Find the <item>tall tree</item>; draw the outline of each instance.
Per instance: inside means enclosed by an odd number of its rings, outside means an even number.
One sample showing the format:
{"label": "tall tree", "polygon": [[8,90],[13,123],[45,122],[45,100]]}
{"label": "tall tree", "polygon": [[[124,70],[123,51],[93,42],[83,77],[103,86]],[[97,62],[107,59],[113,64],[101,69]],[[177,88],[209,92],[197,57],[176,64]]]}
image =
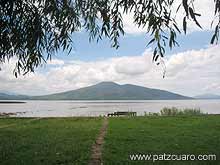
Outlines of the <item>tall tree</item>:
{"label": "tall tree", "polygon": [[[134,23],[140,27],[147,29],[147,33],[151,35],[152,39],[146,44],[155,46],[153,54],[153,61],[159,64],[160,58],[164,56],[166,46],[172,48],[178,44],[176,40],[179,33],[187,31],[187,22],[192,19],[198,27],[202,28],[196,18],[201,15],[195,11],[194,0],[185,0],[179,1],[179,7],[174,11],[174,0],[24,0],[0,0],[0,62],[4,62],[12,58],[16,57],[17,61],[14,72],[16,77],[19,74],[25,74],[29,72],[33,72],[40,65],[52,57],[52,55],[60,49],[66,50],[70,52],[72,48],[72,42],[76,42],[70,36],[75,32],[84,29],[89,33],[89,40],[101,40],[104,36],[110,39],[114,48],[118,48],[119,44],[118,40],[120,35],[124,35],[122,15],[132,13]],[[220,24],[220,0],[213,0],[215,4],[213,11],[218,20],[215,26],[215,30],[210,43],[218,43]],[[177,24],[175,15],[182,8],[184,11],[182,27]]]}

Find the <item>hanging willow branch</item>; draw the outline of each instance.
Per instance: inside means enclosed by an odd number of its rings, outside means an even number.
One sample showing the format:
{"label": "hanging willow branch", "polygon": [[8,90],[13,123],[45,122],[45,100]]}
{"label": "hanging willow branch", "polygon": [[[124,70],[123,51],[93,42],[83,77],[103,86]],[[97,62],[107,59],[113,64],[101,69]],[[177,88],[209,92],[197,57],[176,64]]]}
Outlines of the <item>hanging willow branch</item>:
{"label": "hanging willow branch", "polygon": [[[198,27],[202,28],[197,20],[200,14],[195,11],[194,0],[182,0],[177,11],[173,11],[174,0],[25,0],[0,0],[0,62],[4,62],[12,58],[16,57],[17,61],[16,67],[14,72],[16,76],[30,72],[34,72],[35,69],[52,57],[54,53],[61,49],[71,52],[72,48],[72,43],[78,41],[72,40],[71,36],[75,31],[86,30],[89,34],[89,41],[95,40],[98,41],[105,37],[109,38],[111,42],[111,46],[115,48],[119,47],[119,37],[124,34],[122,15],[132,13],[134,16],[134,23],[140,27],[145,28],[152,38],[147,44],[155,47],[153,54],[153,61],[159,64],[158,59],[165,56],[165,47],[171,47],[178,46],[177,39],[178,34],[181,33],[181,28],[186,34],[188,20],[193,20]],[[215,4],[214,12],[218,23],[215,26],[215,30],[210,43],[218,43],[220,23],[220,0],[214,0]],[[181,9],[180,8],[184,9],[185,13],[183,16],[183,24],[180,28],[176,22],[176,18],[172,16]]]}

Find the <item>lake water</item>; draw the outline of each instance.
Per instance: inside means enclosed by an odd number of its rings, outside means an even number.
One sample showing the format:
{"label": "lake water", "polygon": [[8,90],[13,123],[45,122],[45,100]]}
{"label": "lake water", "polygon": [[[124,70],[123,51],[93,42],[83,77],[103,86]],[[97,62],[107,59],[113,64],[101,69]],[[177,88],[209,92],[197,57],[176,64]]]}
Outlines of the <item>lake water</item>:
{"label": "lake water", "polygon": [[0,113],[4,112],[9,113],[17,113],[16,117],[58,117],[81,116],[95,116],[106,115],[111,112],[120,111],[132,111],[137,112],[138,115],[142,115],[146,112],[158,112],[164,107],[172,107],[174,106],[180,108],[200,108],[203,112],[213,114],[220,114],[220,100],[155,100],[139,101],[135,100],[127,101],[123,101],[118,101],[24,101],[27,103],[21,104],[0,104]]}

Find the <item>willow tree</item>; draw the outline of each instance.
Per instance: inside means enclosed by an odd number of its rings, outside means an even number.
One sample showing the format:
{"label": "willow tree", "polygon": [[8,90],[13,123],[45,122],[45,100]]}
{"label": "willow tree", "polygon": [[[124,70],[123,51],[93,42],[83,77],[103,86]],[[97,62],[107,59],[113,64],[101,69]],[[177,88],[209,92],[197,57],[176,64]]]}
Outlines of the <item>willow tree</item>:
{"label": "willow tree", "polygon": [[[71,37],[73,33],[82,30],[86,30],[89,34],[89,41],[95,40],[98,41],[105,37],[111,40],[111,46],[117,49],[119,46],[119,36],[124,35],[123,24],[123,20],[122,15],[132,13],[134,24],[145,29],[152,37],[146,45],[154,45],[153,60],[159,64],[158,60],[165,55],[165,46],[172,48],[178,44],[176,39],[181,32],[186,34],[187,28],[187,22],[192,19],[197,26],[201,27],[197,19],[201,15],[195,11],[194,0],[189,0],[175,1],[175,3],[179,3],[177,10],[174,8],[174,0],[24,0],[0,0],[0,62],[3,63],[10,59],[15,57],[17,61],[15,71],[14,69],[15,76],[32,72],[43,63],[50,59],[54,53],[61,49],[71,52],[73,42],[77,42]],[[217,18],[217,24],[213,25],[215,29],[211,42],[212,44],[218,42],[220,23],[220,0],[213,0],[215,4],[213,12]],[[178,26],[174,13],[179,12],[181,8],[184,12],[182,19],[182,24]]]}

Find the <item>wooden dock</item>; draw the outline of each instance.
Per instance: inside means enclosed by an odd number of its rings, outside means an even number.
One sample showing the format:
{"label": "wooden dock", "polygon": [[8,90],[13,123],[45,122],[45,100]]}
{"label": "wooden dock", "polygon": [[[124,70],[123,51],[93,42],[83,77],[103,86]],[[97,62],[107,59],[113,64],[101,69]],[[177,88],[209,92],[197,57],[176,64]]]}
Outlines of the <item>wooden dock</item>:
{"label": "wooden dock", "polygon": [[137,116],[137,112],[121,111],[116,111],[118,112],[110,113],[109,112],[108,117],[121,116]]}

